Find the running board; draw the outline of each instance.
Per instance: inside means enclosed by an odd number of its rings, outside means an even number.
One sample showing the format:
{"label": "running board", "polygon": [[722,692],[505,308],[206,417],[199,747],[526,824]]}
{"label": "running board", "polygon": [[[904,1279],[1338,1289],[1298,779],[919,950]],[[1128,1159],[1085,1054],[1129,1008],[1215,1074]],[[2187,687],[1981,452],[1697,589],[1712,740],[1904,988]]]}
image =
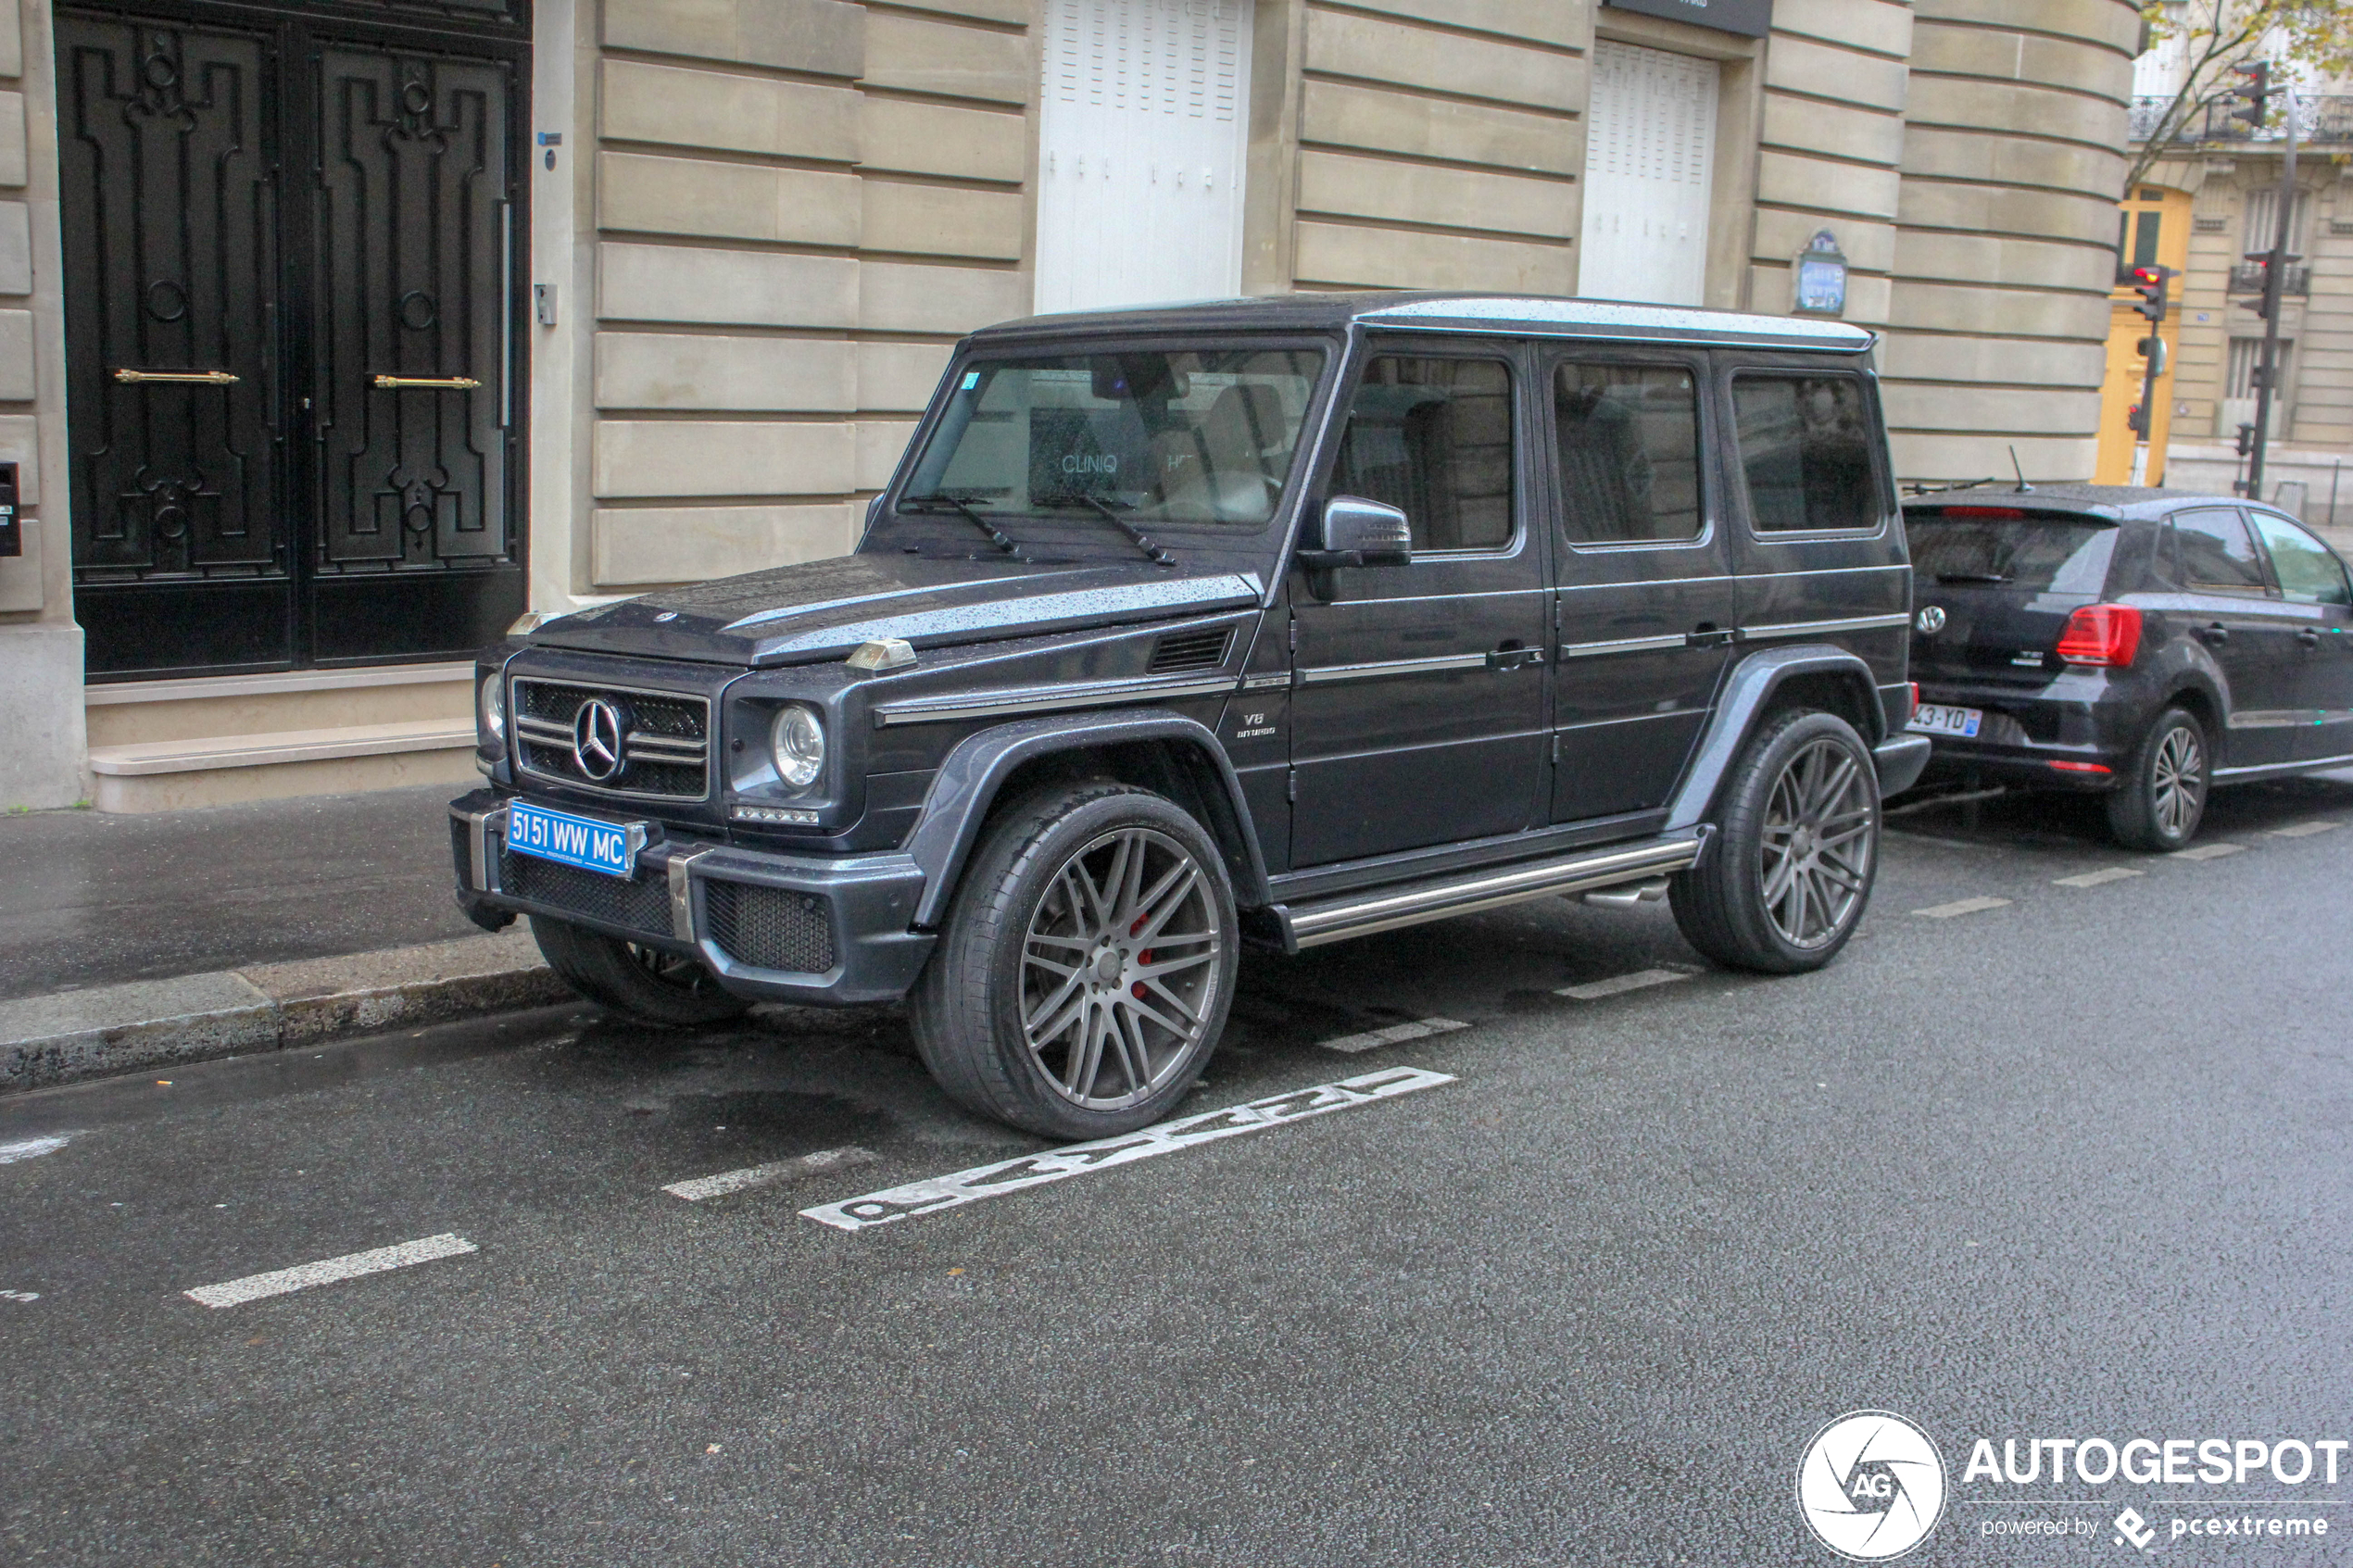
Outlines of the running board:
{"label": "running board", "polygon": [[1292,907],[1278,905],[1271,908],[1284,950],[1291,952],[1336,941],[1530,900],[1654,879],[1689,868],[1699,857],[1703,839],[1688,836],[1457,873],[1405,885],[1360,892]]}

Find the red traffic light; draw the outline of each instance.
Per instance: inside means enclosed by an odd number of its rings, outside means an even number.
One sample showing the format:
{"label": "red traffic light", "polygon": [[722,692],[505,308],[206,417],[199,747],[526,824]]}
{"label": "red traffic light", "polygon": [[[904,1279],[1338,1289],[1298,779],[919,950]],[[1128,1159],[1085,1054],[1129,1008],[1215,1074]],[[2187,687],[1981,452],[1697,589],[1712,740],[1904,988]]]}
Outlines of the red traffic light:
{"label": "red traffic light", "polygon": [[2160,266],[2135,268],[2133,272],[2136,294],[2141,297],[2133,308],[2152,323],[2161,323],[2166,315],[2170,279],[2175,274],[2173,270]]}

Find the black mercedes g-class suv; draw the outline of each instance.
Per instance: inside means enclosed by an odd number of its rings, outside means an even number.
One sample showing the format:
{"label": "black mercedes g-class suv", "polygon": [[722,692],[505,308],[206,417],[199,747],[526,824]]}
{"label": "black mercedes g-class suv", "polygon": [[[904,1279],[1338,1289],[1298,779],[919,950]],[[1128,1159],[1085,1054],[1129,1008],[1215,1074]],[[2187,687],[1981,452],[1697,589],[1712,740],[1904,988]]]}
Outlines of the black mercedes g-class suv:
{"label": "black mercedes g-class suv", "polygon": [[824,1004],[908,997],[918,1047],[943,1088],[970,1109],[1054,1137],[1109,1136],[1164,1116],[1196,1080],[1223,1027],[1245,938],[1290,950],[1549,895],[1628,906],[1666,897],[1692,945],[1721,963],[1787,973],[1825,964],[1851,935],[1873,885],[1881,797],[1914,780],[1930,743],[1906,732],[1910,581],[1865,331],[1836,323],[1568,300],[1376,294],[1264,299],[1026,320],[965,340],[854,553],[580,610],[516,634],[480,670],[480,765],[490,784],[452,805],[459,901],[492,929],[525,913],[552,967],[585,996],[649,1021],[713,1022],[764,998]]}

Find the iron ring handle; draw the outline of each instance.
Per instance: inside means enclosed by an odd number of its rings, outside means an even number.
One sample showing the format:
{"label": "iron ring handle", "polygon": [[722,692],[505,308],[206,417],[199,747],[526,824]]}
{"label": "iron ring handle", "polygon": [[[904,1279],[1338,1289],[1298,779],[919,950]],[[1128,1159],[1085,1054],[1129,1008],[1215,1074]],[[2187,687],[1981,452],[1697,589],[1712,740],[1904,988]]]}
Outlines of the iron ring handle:
{"label": "iron ring handle", "polygon": [[111,374],[117,383],[125,384],[159,383],[225,385],[239,383],[240,377],[225,370],[177,371],[143,370],[124,368],[115,370]]}
{"label": "iron ring handle", "polygon": [[432,378],[378,374],[372,377],[372,384],[378,389],[410,389],[472,390],[480,388],[484,383],[476,379],[464,376]]}

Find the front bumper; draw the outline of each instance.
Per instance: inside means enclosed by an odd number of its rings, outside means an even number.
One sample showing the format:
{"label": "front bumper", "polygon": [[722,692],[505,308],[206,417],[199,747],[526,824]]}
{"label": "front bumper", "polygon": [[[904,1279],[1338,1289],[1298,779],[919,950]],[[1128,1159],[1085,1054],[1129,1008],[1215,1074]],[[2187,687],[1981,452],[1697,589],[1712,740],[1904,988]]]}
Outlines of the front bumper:
{"label": "front bumper", "polygon": [[482,789],[451,802],[450,818],[459,903],[478,921],[510,912],[549,917],[661,950],[698,958],[728,992],[751,998],[836,1005],[896,1000],[912,985],[936,938],[910,927],[925,878],[911,858],[900,853],[819,857],[768,852],[670,834],[657,825],[636,858],[636,875],[627,880],[509,851],[504,841],[508,797]]}

